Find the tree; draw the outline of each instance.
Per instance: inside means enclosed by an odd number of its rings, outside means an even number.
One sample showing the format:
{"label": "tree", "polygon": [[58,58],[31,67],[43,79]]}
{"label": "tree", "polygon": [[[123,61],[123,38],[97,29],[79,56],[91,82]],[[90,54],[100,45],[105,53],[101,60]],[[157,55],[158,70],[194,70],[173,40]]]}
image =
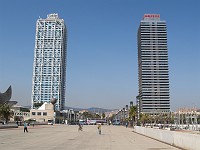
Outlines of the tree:
{"label": "tree", "polygon": [[129,110],[129,121],[131,121],[131,127],[133,124],[134,121],[135,123],[136,110],[136,106],[131,106]]}
{"label": "tree", "polygon": [[115,116],[113,113],[112,116],[109,117],[109,119],[112,123]]}
{"label": "tree", "polygon": [[35,108],[38,108],[43,105],[43,101],[39,102],[37,102],[33,104],[34,109]]}
{"label": "tree", "polygon": [[92,118],[96,119],[95,118],[101,119],[100,118],[102,117],[97,113],[93,114],[92,113]]}
{"label": "tree", "polygon": [[105,113],[102,113],[102,117],[104,120],[105,117]]}
{"label": "tree", "polygon": [[151,118],[149,114],[141,114],[140,119],[141,122],[143,126],[147,123],[149,123],[151,119]]}
{"label": "tree", "polygon": [[6,121],[6,124],[11,116],[12,118],[13,112],[11,110],[11,105],[7,103],[3,103],[5,104],[0,104],[0,118],[1,118]]}

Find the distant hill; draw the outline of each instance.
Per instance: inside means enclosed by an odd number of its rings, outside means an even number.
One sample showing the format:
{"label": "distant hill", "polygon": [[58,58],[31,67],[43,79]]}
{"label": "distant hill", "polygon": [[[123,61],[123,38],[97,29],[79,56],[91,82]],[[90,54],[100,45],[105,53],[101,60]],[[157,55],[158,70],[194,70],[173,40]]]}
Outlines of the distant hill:
{"label": "distant hill", "polygon": [[65,106],[65,109],[72,109],[76,111],[87,110],[90,112],[95,113],[103,113],[108,112],[113,110],[111,109],[97,108],[96,107],[86,108],[85,109],[83,108],[76,108]]}
{"label": "distant hill", "polygon": [[85,109],[80,108],[68,107],[70,106],[65,106],[65,110],[69,109],[73,109],[75,111],[80,111]]}
{"label": "distant hill", "polygon": [[111,109],[107,109],[101,108],[92,107],[87,109],[89,112],[98,113],[103,113],[107,112],[112,111]]}
{"label": "distant hill", "polygon": [[[73,109],[75,111],[88,110],[89,112],[96,113],[102,113],[109,112],[115,109],[107,109],[94,107],[88,108],[77,108],[66,106],[65,107],[66,111],[68,109]],[[30,110],[31,106],[22,106],[25,108],[29,108]]]}

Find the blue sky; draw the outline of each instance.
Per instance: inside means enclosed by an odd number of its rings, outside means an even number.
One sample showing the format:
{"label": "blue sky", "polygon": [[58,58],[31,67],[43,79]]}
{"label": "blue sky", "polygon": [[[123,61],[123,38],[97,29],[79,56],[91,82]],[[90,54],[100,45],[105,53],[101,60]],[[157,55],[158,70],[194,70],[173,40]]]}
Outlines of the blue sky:
{"label": "blue sky", "polygon": [[54,13],[58,13],[60,17],[64,19],[68,30],[67,53],[67,77],[66,100],[66,105],[74,107],[80,107],[84,108],[91,107],[116,108],[122,108],[132,100],[135,104],[138,89],[137,46],[137,31],[141,20],[144,14],[153,13],[161,14],[161,19],[167,21],[168,37],[169,63],[170,86],[171,108],[174,110],[180,107],[191,107],[195,106],[200,108],[200,71],[199,67],[200,63],[200,50],[199,46],[200,40],[200,8],[199,10],[200,2],[196,0],[191,1],[187,0],[178,0],[171,2],[167,1],[149,0],[69,0],[62,1],[54,0],[36,0],[32,1],[22,0],[2,0],[0,7],[0,57],[0,92],[4,92],[11,84],[13,91],[12,100],[17,100],[20,105],[31,105],[31,94],[35,30],[36,21],[39,17],[46,18],[47,14]]}

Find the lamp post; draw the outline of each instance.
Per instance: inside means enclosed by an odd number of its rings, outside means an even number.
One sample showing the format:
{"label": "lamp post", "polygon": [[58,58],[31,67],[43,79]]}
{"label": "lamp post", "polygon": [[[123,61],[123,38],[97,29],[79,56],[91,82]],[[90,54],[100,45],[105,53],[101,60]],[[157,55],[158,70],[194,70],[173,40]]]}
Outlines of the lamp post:
{"label": "lamp post", "polygon": [[136,117],[137,125],[139,125],[140,113],[140,109],[141,105],[140,107],[141,101],[141,96],[139,95],[137,96],[136,97],[136,101],[137,109],[137,113]]}
{"label": "lamp post", "polygon": [[[130,105],[128,113],[130,115],[131,108],[132,110],[133,108],[133,101],[130,101]],[[132,115],[134,114],[131,114],[130,123],[130,126],[133,126],[133,116]],[[129,116],[129,117],[130,117],[130,116]]]}
{"label": "lamp post", "polygon": [[130,107],[134,106],[133,105],[133,101],[130,101]]}
{"label": "lamp post", "polygon": [[55,105],[56,101],[57,103],[57,99],[55,98],[51,98],[50,102],[52,103],[54,112],[54,124],[55,122],[56,118]]}
{"label": "lamp post", "polygon": [[123,108],[123,126],[125,123],[125,108]]}

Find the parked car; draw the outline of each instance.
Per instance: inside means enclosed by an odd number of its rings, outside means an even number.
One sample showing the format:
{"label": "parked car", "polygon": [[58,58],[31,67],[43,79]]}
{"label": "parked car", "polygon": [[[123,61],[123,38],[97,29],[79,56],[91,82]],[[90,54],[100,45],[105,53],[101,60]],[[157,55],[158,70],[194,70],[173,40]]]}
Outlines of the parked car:
{"label": "parked car", "polygon": [[48,125],[53,125],[53,120],[48,120]]}
{"label": "parked car", "polygon": [[113,125],[120,125],[120,120],[119,119],[115,119],[114,121],[113,119]]}
{"label": "parked car", "polygon": [[0,124],[5,125],[6,123],[6,122],[1,120],[0,123]]}

